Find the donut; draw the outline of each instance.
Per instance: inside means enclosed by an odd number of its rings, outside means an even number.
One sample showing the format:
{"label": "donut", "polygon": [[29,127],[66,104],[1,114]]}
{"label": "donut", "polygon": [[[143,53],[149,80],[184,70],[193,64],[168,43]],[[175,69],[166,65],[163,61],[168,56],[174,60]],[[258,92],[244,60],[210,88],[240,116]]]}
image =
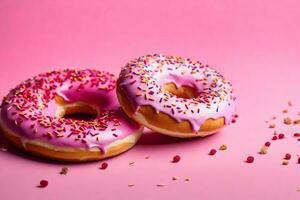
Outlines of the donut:
{"label": "donut", "polygon": [[[141,135],[143,128],[131,119],[127,117],[118,104],[116,93],[116,77],[109,73],[90,69],[76,70],[67,69],[65,70],[58,70],[40,74],[23,82],[9,92],[3,99],[1,107],[1,113],[0,124],[7,139],[20,148],[32,154],[59,161],[89,161],[102,159],[117,155],[131,148],[137,141]],[[85,114],[89,116],[88,118],[74,118],[74,114]]]}
{"label": "donut", "polygon": [[117,94],[119,102],[126,114],[142,125],[156,132],[176,137],[186,138],[195,137],[203,137],[217,132],[224,127],[229,124],[234,117],[236,99],[233,93],[233,89],[231,83],[215,70],[210,67],[199,62],[177,56],[167,56],[159,54],[153,54],[140,57],[129,61],[126,66],[122,68],[120,75],[117,81]]}

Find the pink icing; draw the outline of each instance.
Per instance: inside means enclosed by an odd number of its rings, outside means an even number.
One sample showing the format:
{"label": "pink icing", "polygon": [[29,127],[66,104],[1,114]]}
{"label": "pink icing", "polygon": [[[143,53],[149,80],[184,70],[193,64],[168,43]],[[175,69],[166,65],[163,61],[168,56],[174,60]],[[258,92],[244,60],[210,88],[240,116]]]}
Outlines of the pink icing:
{"label": "pink icing", "polygon": [[[54,71],[38,75],[25,81],[10,91],[10,93],[3,99],[1,113],[1,120],[15,133],[30,140],[43,141],[53,145],[63,147],[88,148],[97,147],[105,152],[108,145],[117,140],[125,138],[141,127],[127,118],[120,108],[116,96],[115,89],[116,79],[114,75],[108,73],[95,70],[67,70],[62,71]],[[92,105],[100,109],[101,113],[94,119],[86,121],[76,119],[58,118],[55,115],[57,108],[54,98],[56,94],[62,97],[66,101],[71,103],[81,101]]]}
{"label": "pink icing", "polygon": [[[120,88],[125,91],[125,93],[130,100],[136,113],[141,105],[151,105],[158,112],[162,112],[171,116],[178,121],[187,120],[191,123],[194,131],[198,131],[204,121],[210,118],[216,119],[224,116],[226,125],[231,122],[235,109],[235,99],[232,86],[224,77],[215,70],[206,65],[204,65],[197,61],[196,62],[189,59],[178,57],[155,54],[140,57],[129,62],[122,70],[120,74],[119,81]],[[170,93],[162,91],[162,85],[172,82],[178,87],[183,85],[192,87],[197,89],[198,97],[189,99],[180,98]]]}

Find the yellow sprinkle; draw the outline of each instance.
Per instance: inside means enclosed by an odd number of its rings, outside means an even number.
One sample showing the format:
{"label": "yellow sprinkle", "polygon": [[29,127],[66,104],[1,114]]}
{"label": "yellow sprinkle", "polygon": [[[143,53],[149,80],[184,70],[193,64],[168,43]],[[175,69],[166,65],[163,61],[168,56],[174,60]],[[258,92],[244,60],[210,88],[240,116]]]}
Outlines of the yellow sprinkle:
{"label": "yellow sprinkle", "polygon": [[284,159],[282,163],[282,165],[288,165],[289,163],[289,161],[285,159]]}
{"label": "yellow sprinkle", "polygon": [[262,154],[267,154],[268,152],[268,147],[264,146],[262,146],[259,153]]}
{"label": "yellow sprinkle", "polygon": [[227,146],[224,144],[222,144],[219,148],[219,150],[223,151],[227,149]]}

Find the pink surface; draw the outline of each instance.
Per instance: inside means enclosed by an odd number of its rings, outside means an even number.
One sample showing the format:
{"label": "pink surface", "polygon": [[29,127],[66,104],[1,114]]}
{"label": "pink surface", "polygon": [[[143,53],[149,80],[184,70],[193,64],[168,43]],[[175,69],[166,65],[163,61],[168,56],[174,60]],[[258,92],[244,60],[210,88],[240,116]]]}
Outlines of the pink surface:
{"label": "pink surface", "polygon": [[[192,199],[300,199],[300,193],[296,191],[300,184],[300,165],[296,163],[300,145],[292,136],[293,132],[299,130],[299,125],[282,125],[283,115],[295,117],[300,110],[298,81],[300,69],[300,34],[300,1],[236,1],[232,0],[216,1],[114,1],[19,1],[1,0],[0,5],[0,58],[1,62],[0,85],[0,96],[4,95],[19,82],[38,73],[53,69],[68,67],[90,67],[110,71],[117,74],[126,61],[143,54],[159,52],[171,55],[180,55],[196,59],[214,66],[233,82],[238,100],[238,121],[220,133],[203,139],[181,140],[155,134],[145,134],[133,150],[107,161],[109,165],[106,170],[99,170],[100,163],[74,164],[61,164],[45,162],[15,151],[9,147],[9,152],[0,152],[0,199],[123,199],[181,199],[185,197]],[[268,155],[258,155],[257,150],[273,135],[273,130],[264,122],[274,115],[278,117],[276,130],[286,133],[286,138],[272,143]],[[213,157],[206,155],[211,148],[217,148],[223,143],[228,145],[228,151],[219,152]],[[292,153],[292,159],[287,167],[280,164],[285,153]],[[43,189],[35,187],[41,179],[48,179],[49,186]],[[169,163],[174,154],[180,154],[182,158],[178,164]],[[67,176],[58,175],[62,166],[69,166],[69,172]],[[243,162],[248,155],[255,155],[255,160],[253,164]],[[291,108],[287,104],[288,99],[295,103]],[[286,114],[281,112],[285,107],[291,111]],[[172,176],[178,176],[178,181],[172,181]],[[155,187],[162,182],[166,187]],[[188,183],[183,180],[187,177],[191,178]],[[136,162],[132,167],[128,164],[132,161]],[[148,160],[143,158],[150,155]],[[127,186],[134,183],[134,187]]]}

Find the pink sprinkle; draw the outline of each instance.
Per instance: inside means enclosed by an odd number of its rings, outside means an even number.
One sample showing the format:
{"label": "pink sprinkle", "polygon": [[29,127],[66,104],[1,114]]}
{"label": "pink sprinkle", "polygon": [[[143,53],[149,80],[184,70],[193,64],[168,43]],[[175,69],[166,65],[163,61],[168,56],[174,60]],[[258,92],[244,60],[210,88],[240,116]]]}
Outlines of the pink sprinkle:
{"label": "pink sprinkle", "polygon": [[288,153],[286,154],[284,159],[289,160],[291,159],[291,155]]}
{"label": "pink sprinkle", "polygon": [[282,133],[280,133],[278,136],[279,139],[282,139],[286,136]]}
{"label": "pink sprinkle", "polygon": [[100,169],[104,170],[108,167],[108,163],[105,162],[104,161],[101,165]]}
{"label": "pink sprinkle", "polygon": [[277,136],[273,136],[272,139],[273,140],[277,140]]}
{"label": "pink sprinkle", "polygon": [[211,149],[209,153],[209,155],[215,155],[217,151],[215,150],[217,149]]}
{"label": "pink sprinkle", "polygon": [[252,156],[248,156],[246,160],[247,163],[253,163],[254,161],[254,157]]}
{"label": "pink sprinkle", "polygon": [[179,162],[181,158],[179,155],[175,155],[173,158],[172,162],[175,163]]}
{"label": "pink sprinkle", "polygon": [[270,142],[266,142],[265,145],[267,147],[268,147],[272,144]]}
{"label": "pink sprinkle", "polygon": [[44,188],[48,186],[48,181],[46,180],[41,180],[40,183],[39,187],[42,188]]}

